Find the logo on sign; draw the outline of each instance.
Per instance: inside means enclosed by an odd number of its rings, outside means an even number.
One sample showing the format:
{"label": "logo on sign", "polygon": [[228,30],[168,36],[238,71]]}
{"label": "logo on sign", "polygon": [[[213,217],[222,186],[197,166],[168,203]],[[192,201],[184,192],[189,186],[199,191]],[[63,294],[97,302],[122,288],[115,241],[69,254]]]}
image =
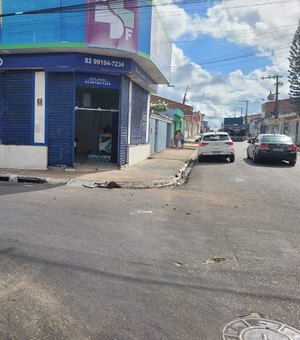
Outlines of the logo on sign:
{"label": "logo on sign", "polygon": [[109,25],[109,29],[110,39],[119,39],[124,36],[127,41],[132,37],[134,26],[135,13],[129,10],[124,8],[124,0],[120,0],[118,1],[112,1],[111,3],[103,4],[96,5],[95,10],[95,22],[100,23],[104,23]]}

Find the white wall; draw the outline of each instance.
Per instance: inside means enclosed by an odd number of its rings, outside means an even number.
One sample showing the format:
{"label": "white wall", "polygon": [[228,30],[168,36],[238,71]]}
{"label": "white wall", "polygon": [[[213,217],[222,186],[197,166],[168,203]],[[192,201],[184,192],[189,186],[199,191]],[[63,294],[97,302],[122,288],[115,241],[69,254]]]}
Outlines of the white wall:
{"label": "white wall", "polygon": [[0,145],[0,168],[15,169],[40,170],[46,170],[48,161],[48,148],[44,146],[7,145],[6,145]]}
{"label": "white wall", "polygon": [[41,143],[41,144],[45,143],[45,72],[36,72],[35,75],[35,95],[34,118],[34,143]]}
{"label": "white wall", "polygon": [[132,145],[128,146],[128,153],[127,155],[128,165],[132,165],[140,161],[144,160],[150,156],[150,144],[145,144],[143,145]]}

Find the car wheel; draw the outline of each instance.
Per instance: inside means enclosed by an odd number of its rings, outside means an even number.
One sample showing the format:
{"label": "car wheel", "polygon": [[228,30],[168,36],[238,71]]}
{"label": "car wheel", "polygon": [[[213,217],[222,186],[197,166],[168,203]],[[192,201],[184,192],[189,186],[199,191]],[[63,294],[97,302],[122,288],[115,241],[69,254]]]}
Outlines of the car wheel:
{"label": "car wheel", "polygon": [[202,162],[203,161],[203,157],[199,155],[198,156],[198,162]]}
{"label": "car wheel", "polygon": [[235,161],[235,155],[231,155],[229,159],[231,164],[232,163]]}
{"label": "car wheel", "polygon": [[291,166],[295,166],[296,162],[295,160],[291,160],[293,161],[289,161],[289,165]]}
{"label": "car wheel", "polygon": [[258,157],[254,152],[253,154],[253,160],[252,158],[253,163],[258,163],[259,161]]}

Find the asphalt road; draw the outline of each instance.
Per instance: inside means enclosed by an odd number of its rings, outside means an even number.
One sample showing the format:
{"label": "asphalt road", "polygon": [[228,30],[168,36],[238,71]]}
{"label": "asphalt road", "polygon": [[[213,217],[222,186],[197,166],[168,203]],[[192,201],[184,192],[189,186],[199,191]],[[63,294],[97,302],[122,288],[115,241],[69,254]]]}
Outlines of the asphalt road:
{"label": "asphalt road", "polygon": [[245,158],[246,143],[236,145],[237,153],[236,162],[204,162],[195,164],[187,184],[177,188],[153,190],[93,189],[70,187],[54,187],[37,184],[28,185],[0,182],[0,339],[152,339],[189,339],[212,340],[221,339],[222,328],[233,319],[253,312],[300,329],[300,259],[299,244],[300,160],[294,168],[284,164],[253,164]]}

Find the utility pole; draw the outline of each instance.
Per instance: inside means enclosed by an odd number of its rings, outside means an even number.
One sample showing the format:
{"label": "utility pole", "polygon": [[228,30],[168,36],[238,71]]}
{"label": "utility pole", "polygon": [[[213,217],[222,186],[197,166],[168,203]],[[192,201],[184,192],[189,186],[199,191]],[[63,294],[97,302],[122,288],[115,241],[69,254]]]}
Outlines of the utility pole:
{"label": "utility pole", "polygon": [[243,109],[244,108],[239,107],[235,107],[234,110],[234,117],[236,117],[236,111],[239,110],[240,110],[241,117],[242,117]]}
{"label": "utility pole", "polygon": [[281,78],[284,76],[279,76],[277,73],[277,75],[265,77],[261,77],[261,79],[265,80],[266,79],[276,79],[276,83],[274,84],[276,87],[275,97],[274,114],[276,120],[278,117],[279,112],[278,97],[279,94],[278,89],[281,84],[282,84],[279,80],[279,78]]}
{"label": "utility pole", "polygon": [[245,118],[245,122],[247,125],[248,110],[248,106],[249,100],[241,100],[238,102],[242,102],[246,103]]}
{"label": "utility pole", "polygon": [[189,88],[187,85],[186,89],[183,99],[183,104],[185,105],[187,93]]}

